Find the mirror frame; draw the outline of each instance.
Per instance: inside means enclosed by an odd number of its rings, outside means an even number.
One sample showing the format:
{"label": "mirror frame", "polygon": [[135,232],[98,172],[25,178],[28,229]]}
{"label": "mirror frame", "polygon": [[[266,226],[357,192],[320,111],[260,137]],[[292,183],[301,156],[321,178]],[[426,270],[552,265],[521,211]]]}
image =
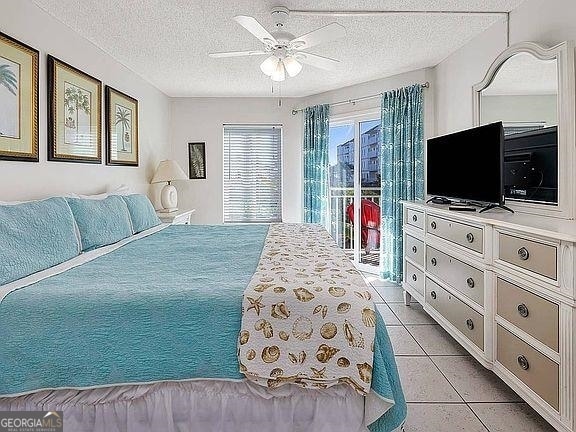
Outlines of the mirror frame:
{"label": "mirror frame", "polygon": [[473,86],[473,116],[474,126],[480,126],[481,106],[481,92],[490,85],[505,62],[515,55],[522,53],[528,53],[541,60],[556,60],[558,73],[558,97],[557,104],[558,126],[558,206],[517,201],[508,201],[506,204],[518,212],[535,214],[573,220],[576,215],[575,207],[576,203],[576,137],[576,89],[575,46],[573,41],[567,41],[550,48],[545,47],[533,42],[522,42],[511,46],[500,54],[489,68],[483,80],[477,84]]}

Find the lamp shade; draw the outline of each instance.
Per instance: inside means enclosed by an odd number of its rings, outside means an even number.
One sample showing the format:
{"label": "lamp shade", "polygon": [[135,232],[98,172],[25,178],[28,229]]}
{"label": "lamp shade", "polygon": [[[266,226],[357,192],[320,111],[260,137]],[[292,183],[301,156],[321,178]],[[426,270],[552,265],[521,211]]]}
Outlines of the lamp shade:
{"label": "lamp shade", "polygon": [[175,161],[171,160],[164,160],[159,163],[154,176],[151,183],[155,183],[168,182],[175,180],[184,180],[188,178],[179,165]]}
{"label": "lamp shade", "polygon": [[271,76],[275,71],[277,68],[278,64],[280,60],[279,58],[273,55],[269,57],[261,63],[260,67],[263,73],[267,75],[267,76]]}
{"label": "lamp shade", "polygon": [[279,61],[276,68],[274,72],[272,73],[271,78],[274,81],[284,81],[285,79],[285,70],[284,65],[282,61]]}
{"label": "lamp shade", "polygon": [[300,73],[302,69],[302,65],[293,57],[287,57],[283,59],[283,61],[286,71],[290,77],[294,77]]}

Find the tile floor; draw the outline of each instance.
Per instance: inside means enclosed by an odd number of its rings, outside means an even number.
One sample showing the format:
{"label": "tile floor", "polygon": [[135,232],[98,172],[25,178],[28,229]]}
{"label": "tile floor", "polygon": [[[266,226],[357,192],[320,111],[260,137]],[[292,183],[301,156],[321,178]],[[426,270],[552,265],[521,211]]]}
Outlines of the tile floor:
{"label": "tile floor", "polygon": [[478,363],[416,303],[407,308],[403,303],[402,288],[365,273],[366,280],[373,286],[376,306],[387,324],[408,406],[408,417],[404,428],[405,432],[539,432],[556,430],[549,425],[496,376]]}

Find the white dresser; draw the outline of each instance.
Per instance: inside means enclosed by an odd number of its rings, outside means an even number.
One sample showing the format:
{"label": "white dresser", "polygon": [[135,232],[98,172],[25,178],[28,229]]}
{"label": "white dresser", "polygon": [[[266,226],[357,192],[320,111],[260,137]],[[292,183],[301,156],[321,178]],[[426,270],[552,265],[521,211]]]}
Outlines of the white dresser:
{"label": "white dresser", "polygon": [[576,432],[576,278],[574,270],[576,266],[576,222],[521,214],[510,214],[499,211],[484,214],[449,211],[446,206],[428,205],[418,202],[404,202],[404,287],[407,306],[412,297],[421,303],[426,311],[480,362],[499,376],[558,430]]}

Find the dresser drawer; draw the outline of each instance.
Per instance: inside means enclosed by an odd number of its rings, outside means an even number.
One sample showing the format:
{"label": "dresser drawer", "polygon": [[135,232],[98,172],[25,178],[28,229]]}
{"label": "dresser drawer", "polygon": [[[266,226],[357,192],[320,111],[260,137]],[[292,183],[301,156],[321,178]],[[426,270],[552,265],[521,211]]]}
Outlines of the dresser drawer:
{"label": "dresser drawer", "polygon": [[406,262],[406,269],[405,282],[411,286],[422,295],[424,295],[424,273],[409,262]]}
{"label": "dresser drawer", "polygon": [[439,285],[427,278],[426,281],[426,302],[436,310],[462,333],[465,337],[482,350],[484,350],[484,317],[444,289]]}
{"label": "dresser drawer", "polygon": [[426,270],[437,277],[442,280],[480,305],[484,305],[484,272],[478,269],[454,258],[427,245],[426,258]]}
{"label": "dresser drawer", "polygon": [[497,346],[496,359],[507,369],[525,384],[529,387],[557,411],[559,410],[559,366],[554,362],[499,325],[497,326]]}
{"label": "dresser drawer", "polygon": [[419,211],[408,208],[406,212],[407,217],[406,222],[407,224],[423,230],[424,228],[424,213]]}
{"label": "dresser drawer", "polygon": [[519,267],[526,269],[555,280],[557,279],[557,247],[525,239],[507,234],[499,233],[499,259]]}
{"label": "dresser drawer", "polygon": [[422,241],[415,238],[409,235],[406,235],[406,242],[404,246],[405,253],[404,251],[405,256],[409,258],[413,261],[422,266],[424,266],[424,244]]}
{"label": "dresser drawer", "polygon": [[557,352],[559,348],[559,310],[558,305],[499,278],[497,280],[497,314]]}
{"label": "dresser drawer", "polygon": [[483,253],[483,229],[458,222],[442,218],[436,216],[428,215],[427,218],[427,232],[436,236],[447,240],[474,251],[481,253]]}

